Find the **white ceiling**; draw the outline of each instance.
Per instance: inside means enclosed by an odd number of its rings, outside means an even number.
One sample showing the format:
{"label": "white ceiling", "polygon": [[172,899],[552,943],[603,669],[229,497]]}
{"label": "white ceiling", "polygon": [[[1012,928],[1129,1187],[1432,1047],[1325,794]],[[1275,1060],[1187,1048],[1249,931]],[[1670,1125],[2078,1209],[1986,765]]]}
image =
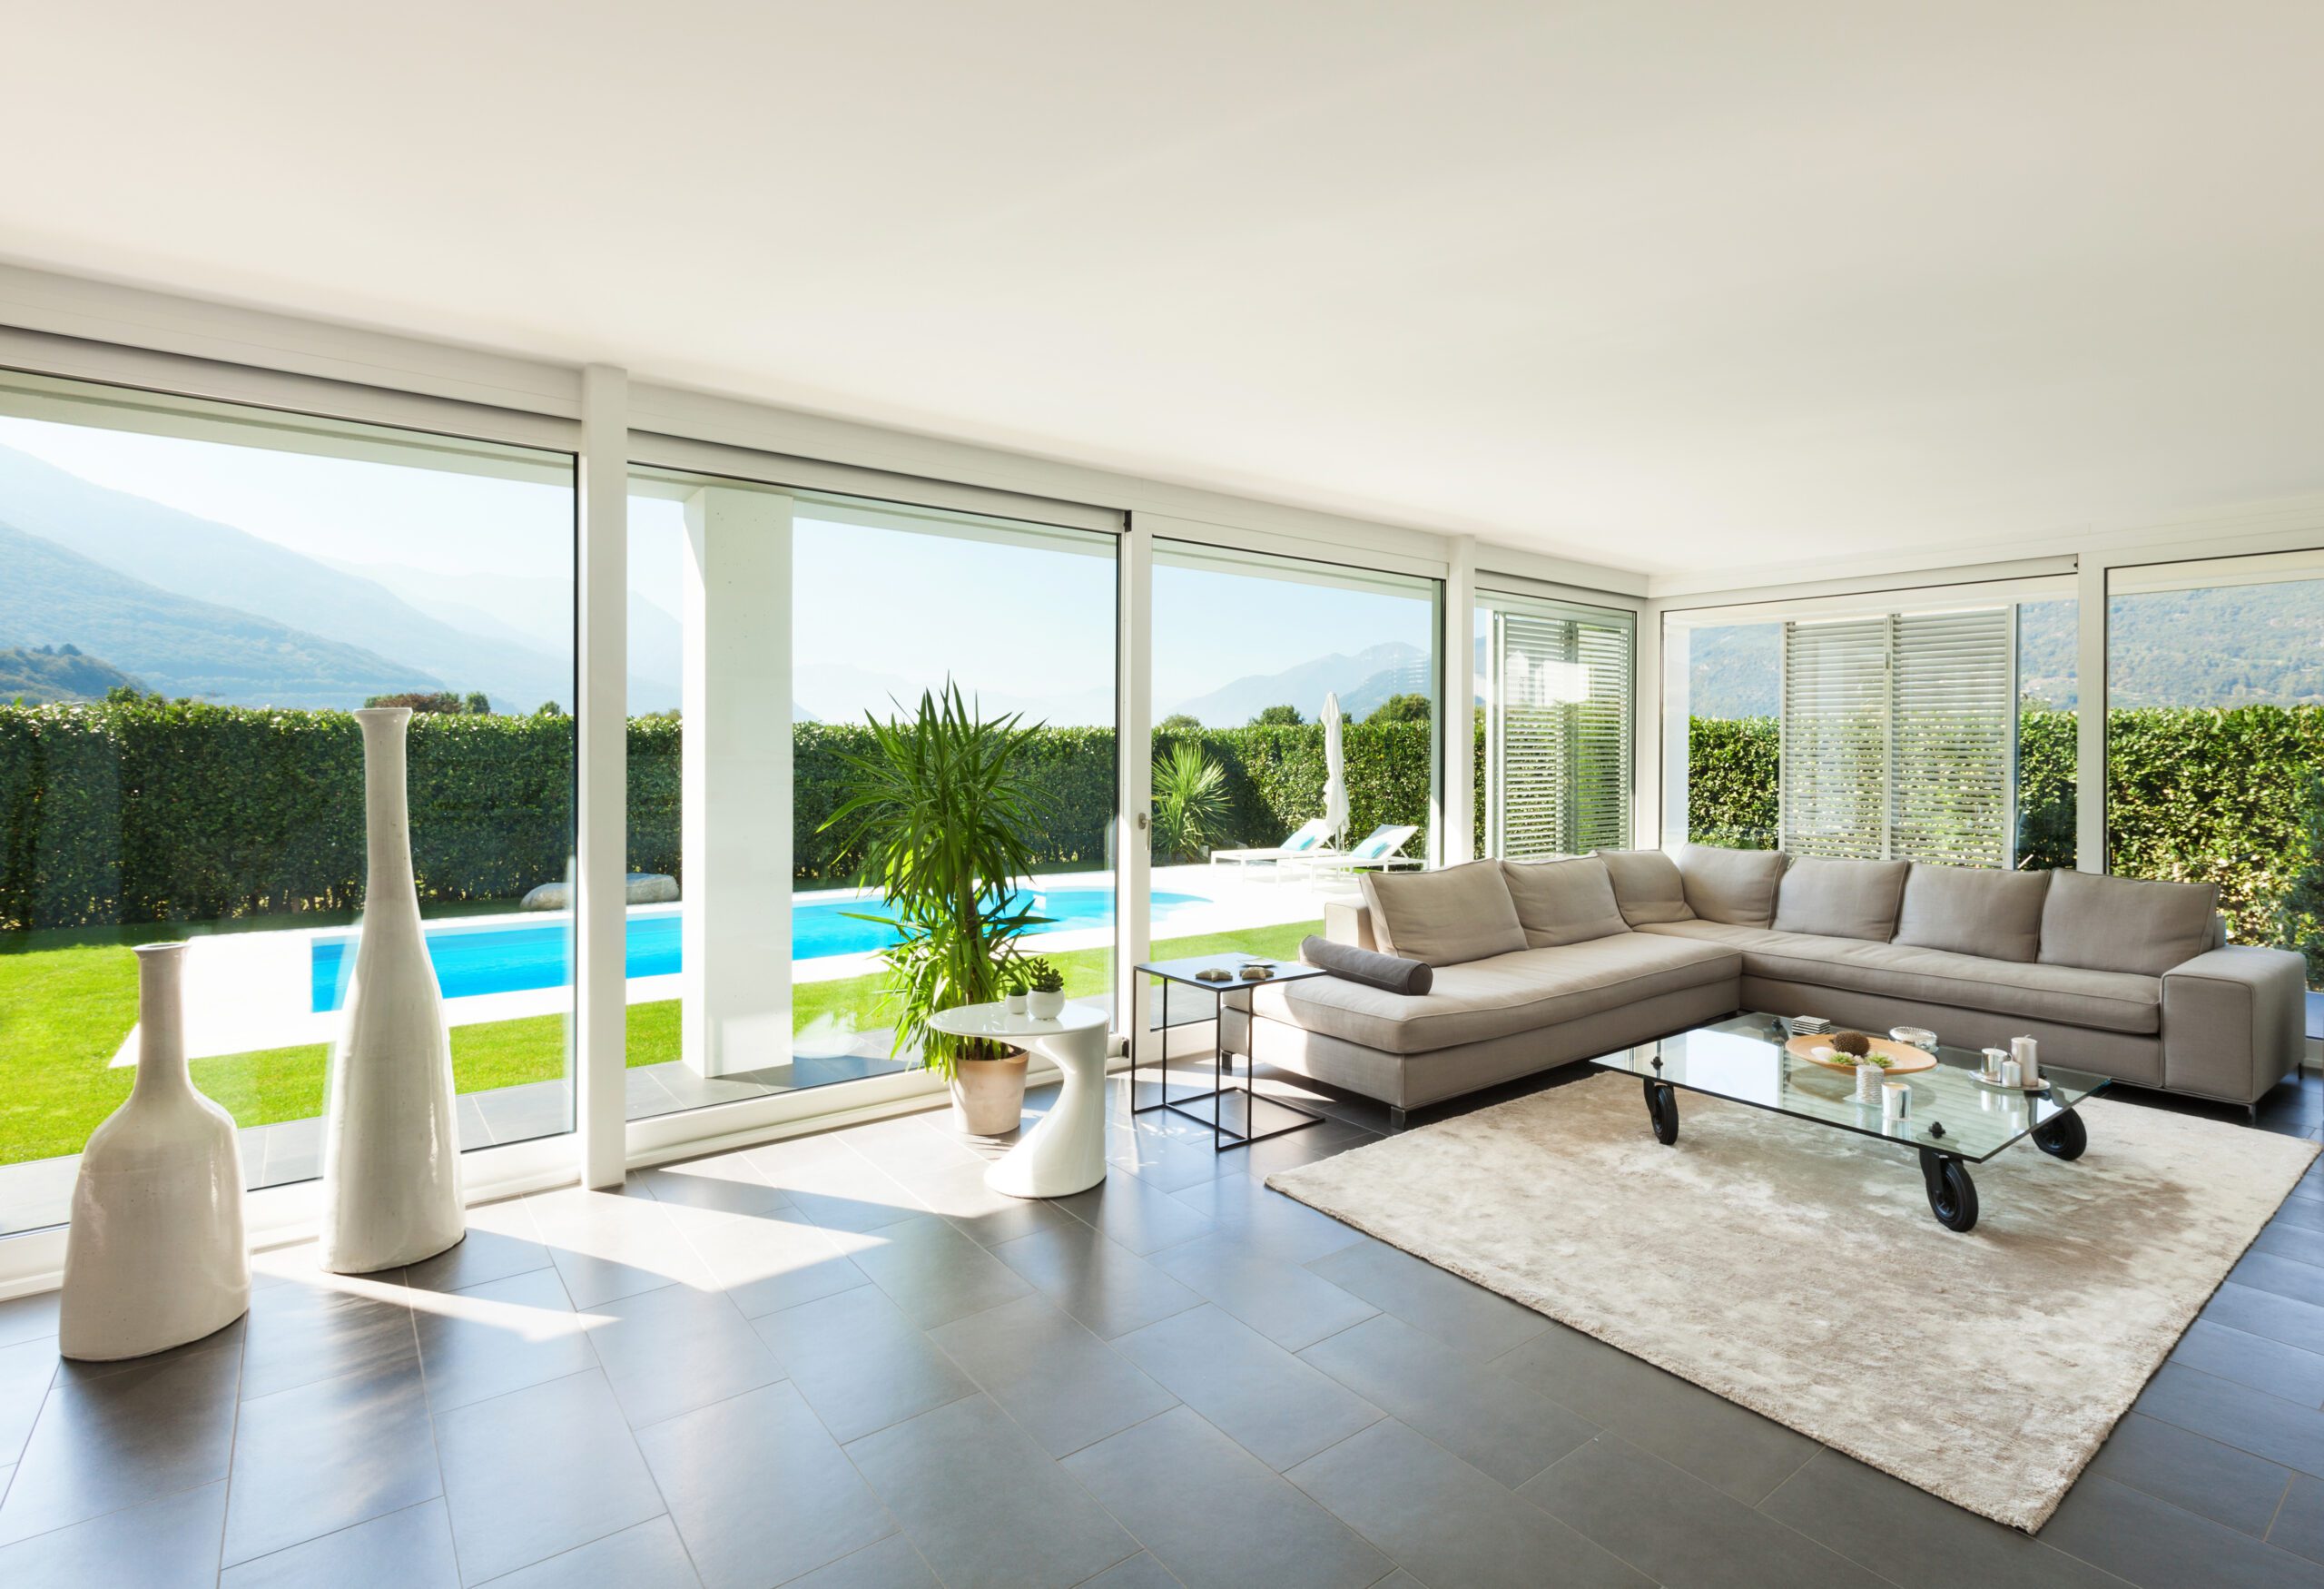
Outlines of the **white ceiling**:
{"label": "white ceiling", "polygon": [[389,7],[236,0],[194,5],[12,5],[0,59],[0,256],[27,263],[548,357],[622,363],[638,376],[1664,573],[1957,545],[2324,489],[2324,5],[2228,3],[1432,4],[1299,0],[855,0],[850,5],[409,0]]}

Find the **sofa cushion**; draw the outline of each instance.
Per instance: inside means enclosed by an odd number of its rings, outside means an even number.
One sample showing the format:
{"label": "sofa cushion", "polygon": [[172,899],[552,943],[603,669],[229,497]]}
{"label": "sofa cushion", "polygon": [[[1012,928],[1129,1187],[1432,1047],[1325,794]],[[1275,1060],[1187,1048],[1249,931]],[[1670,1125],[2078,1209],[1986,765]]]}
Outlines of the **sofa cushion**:
{"label": "sofa cushion", "polygon": [[1779,931],[1886,942],[1894,935],[1909,862],[1799,857],[1781,875],[1772,927]]}
{"label": "sofa cushion", "polygon": [[1441,967],[1527,948],[1526,937],[1498,861],[1478,861],[1435,871],[1391,873],[1367,872],[1360,880],[1379,951]]}
{"label": "sofa cushion", "polygon": [[[1747,975],[1944,1006],[1992,1017],[2022,1018],[2127,1033],[2151,1034],[2160,1031],[2161,978],[1998,960],[1935,950],[1697,922],[1658,924],[1640,930],[1645,934],[1675,936],[1738,951]],[[1980,1049],[2010,1033],[1983,1022],[1939,1031],[1941,1041],[1957,1046]]]}
{"label": "sofa cushion", "polygon": [[1605,864],[1621,915],[1630,925],[1691,919],[1695,913],[1687,903],[1682,878],[1672,858],[1660,850],[1598,850],[1592,855]]}
{"label": "sofa cushion", "polygon": [[1588,856],[1558,860],[1503,863],[1504,876],[1529,947],[1544,948],[1592,940],[1630,930],[1617,902],[1610,873],[1602,857]]}
{"label": "sofa cushion", "polygon": [[2157,976],[2210,949],[2218,894],[2216,884],[2144,881],[2061,870],[2053,876],[2042,915],[2039,960],[2044,963]]}
{"label": "sofa cushion", "polygon": [[1911,946],[1949,951],[2014,962],[2033,962],[2038,958],[2042,917],[2052,874],[2049,871],[2023,872],[1914,864],[1905,883],[1901,910],[1893,942]]}
{"label": "sofa cushion", "polygon": [[1348,943],[1338,943],[1312,933],[1303,941],[1300,956],[1305,964],[1324,970],[1336,976],[1404,995],[1426,993],[1433,984],[1433,968],[1423,962],[1401,958]]}
{"label": "sofa cushion", "polygon": [[1401,996],[1331,977],[1256,986],[1251,997],[1254,1013],[1375,1049],[1401,1054],[1419,1053],[1555,1025],[1681,990],[1732,982],[1740,974],[1735,952],[1712,944],[1625,933],[1575,944],[1520,952],[1439,968],[1428,995]]}
{"label": "sofa cushion", "polygon": [[1720,923],[1761,927],[1769,926],[1775,914],[1778,886],[1789,857],[1782,851],[1750,851],[1690,844],[1682,847],[1677,858],[1687,903],[1695,917]]}

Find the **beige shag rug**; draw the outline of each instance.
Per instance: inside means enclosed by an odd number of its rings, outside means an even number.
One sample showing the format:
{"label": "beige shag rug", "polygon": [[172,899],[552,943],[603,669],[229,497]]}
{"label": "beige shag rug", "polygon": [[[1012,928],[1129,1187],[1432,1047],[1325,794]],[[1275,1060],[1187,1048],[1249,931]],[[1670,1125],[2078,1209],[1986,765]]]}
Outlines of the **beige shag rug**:
{"label": "beige shag rug", "polygon": [[1916,1156],[1907,1149],[1682,1091],[1680,1141],[1667,1150],[1652,1138],[1638,1080],[1610,1072],[1273,1175],[1267,1184],[1372,1234],[1966,1508],[2030,1532],[2042,1525],[2207,1298],[2319,1151],[2315,1143],[2102,1098],[2081,1106],[2091,1143],[2080,1161],[2058,1162],[2023,1141],[1973,1170],[1981,1221],[1966,1235],[1945,1231],[1930,1215]]}

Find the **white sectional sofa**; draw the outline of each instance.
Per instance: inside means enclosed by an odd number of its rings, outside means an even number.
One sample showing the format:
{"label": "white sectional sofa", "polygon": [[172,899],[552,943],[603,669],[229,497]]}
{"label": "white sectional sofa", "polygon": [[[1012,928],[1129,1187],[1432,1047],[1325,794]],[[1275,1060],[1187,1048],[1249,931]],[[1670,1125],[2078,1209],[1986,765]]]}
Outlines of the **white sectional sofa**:
{"label": "white sectional sofa", "polygon": [[1432,873],[1364,878],[1364,903],[1328,908],[1326,936],[1430,964],[1433,986],[1412,997],[1333,977],[1256,988],[1248,1009],[1221,1014],[1229,1051],[1385,1101],[1397,1126],[1406,1110],[1719,1019],[1739,1010],[1815,1015],[1880,1032],[1900,1023],[1927,1027],[1959,1047],[2004,1046],[2014,1034],[2038,1037],[2045,1061],[2249,1108],[2301,1061],[2305,1022],[2305,962],[2287,951],[2225,945],[2213,887],[2061,873],[2015,873],[1688,846],[1675,854],[1634,850],[1531,863],[1477,862]]}

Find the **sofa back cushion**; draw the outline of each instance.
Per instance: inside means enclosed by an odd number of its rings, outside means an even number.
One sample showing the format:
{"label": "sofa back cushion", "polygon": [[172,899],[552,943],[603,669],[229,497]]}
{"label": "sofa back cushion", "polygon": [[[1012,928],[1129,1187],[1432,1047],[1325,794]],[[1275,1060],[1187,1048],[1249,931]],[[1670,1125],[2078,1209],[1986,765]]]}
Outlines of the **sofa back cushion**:
{"label": "sofa back cushion", "polygon": [[1896,931],[1909,862],[1797,857],[1781,875],[1772,925],[1779,931],[1887,943]]}
{"label": "sofa back cushion", "polygon": [[1672,857],[1659,850],[1599,850],[1592,854],[1606,865],[1621,915],[1630,927],[1693,919],[1695,913],[1687,903],[1682,878]]}
{"label": "sofa back cushion", "polygon": [[1364,874],[1360,883],[1371,914],[1374,935],[1380,952],[1440,967],[1527,949],[1527,940],[1499,863],[1488,859],[1430,872]]}
{"label": "sofa back cushion", "polygon": [[1893,942],[1904,945],[1949,951],[1998,960],[2033,962],[2040,952],[2043,913],[2053,874],[2049,871],[2023,872],[1915,864],[1905,882],[1900,916]]}
{"label": "sofa back cushion", "polygon": [[2210,948],[2219,896],[2216,884],[2144,881],[2061,870],[2053,874],[2042,916],[2039,957],[2041,962],[2158,976]]}
{"label": "sofa back cushion", "polygon": [[1602,857],[1586,856],[1533,862],[1503,862],[1504,877],[1530,948],[1555,947],[1609,936],[1629,929],[1619,906],[1610,873]]}
{"label": "sofa back cushion", "polygon": [[1720,923],[1764,928],[1770,926],[1775,916],[1778,886],[1789,858],[1784,852],[1737,850],[1690,844],[1681,847],[1676,862],[1683,882],[1686,901],[1696,917]]}

